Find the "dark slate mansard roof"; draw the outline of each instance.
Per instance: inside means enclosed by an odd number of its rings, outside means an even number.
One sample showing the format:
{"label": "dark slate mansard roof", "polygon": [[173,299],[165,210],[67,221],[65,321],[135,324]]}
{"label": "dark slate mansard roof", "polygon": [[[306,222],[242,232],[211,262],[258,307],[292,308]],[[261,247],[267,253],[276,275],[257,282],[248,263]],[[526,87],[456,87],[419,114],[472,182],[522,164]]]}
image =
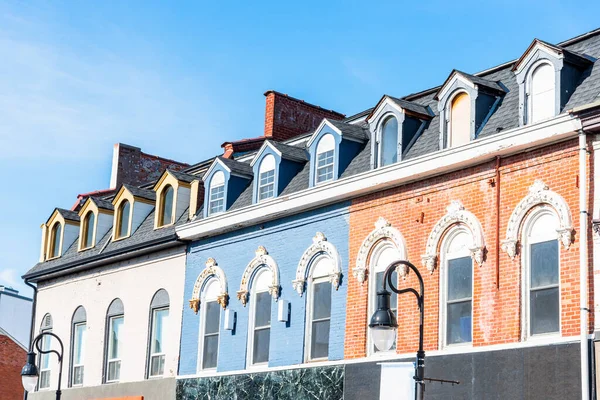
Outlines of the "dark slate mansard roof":
{"label": "dark slate mansard roof", "polygon": [[[77,239],[62,257],[35,265],[24,277],[36,277],[40,274],[83,264],[112,254],[126,253],[144,245],[149,246],[161,242],[176,241],[175,227],[187,222],[187,212],[172,226],[154,230],[154,210],[130,237],[119,241],[109,243],[112,233],[112,229],[91,249],[77,252]],[[505,94],[483,127],[478,131],[478,138],[494,135],[503,130],[517,128],[519,124],[519,100],[518,85],[513,69],[514,61],[475,75],[456,71],[480,86],[498,91],[502,90]],[[590,103],[597,99],[600,93],[600,61],[595,60],[600,56],[600,29],[554,47],[560,48],[569,57],[582,56],[595,61],[583,73],[580,81],[565,107],[561,112]],[[435,96],[441,86],[400,98],[387,96],[402,108],[419,114],[433,116],[426,124],[424,129],[409,149],[403,149],[403,160],[416,158],[439,150],[439,114]],[[341,179],[370,170],[371,147],[368,125],[365,121],[351,123],[372,113],[373,107],[349,117],[342,121],[329,121],[349,137],[364,142],[361,149],[341,175]],[[310,163],[305,161],[303,167],[283,190],[280,196],[285,196],[309,188]],[[282,143],[270,141],[281,153],[307,156],[306,141],[313,132]],[[218,157],[232,172],[246,176],[253,177],[252,170],[249,164],[255,152],[240,158],[242,162]],[[252,204],[252,179],[230,209],[239,209]],[[148,190],[129,187],[134,194],[145,198],[155,196],[154,191],[149,195]],[[189,172],[200,172],[198,168],[210,165],[211,159],[188,168]],[[194,219],[203,219],[201,206]]]}

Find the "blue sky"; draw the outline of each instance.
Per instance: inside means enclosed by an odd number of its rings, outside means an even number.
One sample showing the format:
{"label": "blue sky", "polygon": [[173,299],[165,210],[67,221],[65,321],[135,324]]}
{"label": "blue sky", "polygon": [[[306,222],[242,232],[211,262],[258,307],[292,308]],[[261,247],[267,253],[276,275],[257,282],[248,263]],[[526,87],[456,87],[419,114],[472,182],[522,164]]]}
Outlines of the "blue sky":
{"label": "blue sky", "polygon": [[264,119],[264,91],[273,89],[349,115],[374,105],[385,92],[398,97],[441,84],[453,68],[473,73],[519,57],[535,36],[554,43],[600,27],[600,1],[555,1],[453,2],[433,0],[426,2],[341,2],[335,1],[269,2],[122,2],[0,1],[0,168],[6,175],[0,198],[1,239],[0,244],[0,283],[25,290],[19,277],[39,260],[40,226],[56,206],[70,209],[77,194],[108,187],[113,143],[122,142],[141,147],[146,152],[193,163],[219,153],[222,141],[262,135]]}

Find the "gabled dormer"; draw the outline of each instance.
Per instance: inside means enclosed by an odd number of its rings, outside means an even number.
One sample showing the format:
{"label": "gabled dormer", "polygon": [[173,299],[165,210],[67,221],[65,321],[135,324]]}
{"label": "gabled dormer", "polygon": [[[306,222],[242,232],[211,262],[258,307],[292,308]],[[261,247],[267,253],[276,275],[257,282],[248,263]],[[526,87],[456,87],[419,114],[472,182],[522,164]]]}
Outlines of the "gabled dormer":
{"label": "gabled dormer", "polygon": [[310,171],[309,186],[312,187],[330,181],[338,179],[352,160],[359,152],[369,137],[368,131],[360,126],[333,120],[324,119],[317,129],[307,142],[310,162]]}
{"label": "gabled dormer", "polygon": [[268,140],[266,140],[263,144],[250,164],[253,169],[254,178],[253,189],[253,203],[256,203],[277,197],[289,183],[294,176],[300,171],[308,160],[308,155],[305,149]]}
{"label": "gabled dormer", "polygon": [[521,57],[516,62],[513,68],[519,87],[519,124],[524,125],[539,122],[558,115],[567,103],[570,97],[575,90],[584,70],[592,64],[592,60],[582,55],[554,45],[535,39]]}
{"label": "gabled dormer", "polygon": [[500,83],[459,71],[454,69],[437,93],[435,97],[438,102],[438,109],[440,116],[440,149],[459,146],[470,142],[475,139],[506,93],[505,89]]}
{"label": "gabled dormer", "polygon": [[198,195],[198,189],[192,191],[192,183],[199,182],[200,178],[197,176],[175,171],[165,170],[165,171],[155,185],[153,189],[156,194],[156,209],[154,221],[154,228],[156,229],[174,224],[188,208],[190,204],[192,194]]}
{"label": "gabled dormer", "polygon": [[411,146],[432,118],[433,114],[429,108],[417,103],[384,95],[366,119],[371,133],[371,167],[375,168],[395,163],[402,160],[403,156]]}
{"label": "gabled dormer", "polygon": [[79,224],[80,218],[78,214],[72,211],[59,208],[56,208],[46,223],[41,225],[42,231],[42,241],[40,261],[41,262],[57,258],[63,255],[69,248],[77,238],[79,231]]}
{"label": "gabled dormer", "polygon": [[134,186],[123,184],[118,192],[115,196],[112,202],[114,208],[113,237],[113,241],[120,240],[129,237],[141,224],[148,216],[154,208],[156,200],[155,191],[138,188]]}
{"label": "gabled dormer", "polygon": [[114,218],[113,214],[114,208],[113,204],[109,201],[92,197],[88,197],[81,208],[78,214],[80,218],[79,240],[78,249],[81,251],[92,248],[97,244],[112,227]]}
{"label": "gabled dormer", "polygon": [[204,218],[221,213],[229,209],[234,202],[244,190],[252,179],[253,175],[252,167],[246,163],[224,158],[225,157],[217,157],[202,178],[204,183],[205,190],[204,209]]}

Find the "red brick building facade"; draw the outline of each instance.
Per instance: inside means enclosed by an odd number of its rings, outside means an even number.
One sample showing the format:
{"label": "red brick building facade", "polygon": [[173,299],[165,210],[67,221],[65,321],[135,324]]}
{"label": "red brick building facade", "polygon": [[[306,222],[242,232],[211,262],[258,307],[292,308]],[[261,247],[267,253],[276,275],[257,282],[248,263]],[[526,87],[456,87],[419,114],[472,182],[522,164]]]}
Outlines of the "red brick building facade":
{"label": "red brick building facade", "polygon": [[21,381],[21,370],[26,360],[26,350],[19,345],[14,339],[6,334],[0,328],[0,391],[2,400],[19,400],[23,398],[23,387]]}

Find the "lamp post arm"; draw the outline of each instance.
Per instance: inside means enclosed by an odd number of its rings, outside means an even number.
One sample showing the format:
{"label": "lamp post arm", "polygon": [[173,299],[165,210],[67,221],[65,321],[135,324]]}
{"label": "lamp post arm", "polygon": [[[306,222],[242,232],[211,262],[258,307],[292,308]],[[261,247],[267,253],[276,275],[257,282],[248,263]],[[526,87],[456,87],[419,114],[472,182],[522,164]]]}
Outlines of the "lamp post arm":
{"label": "lamp post arm", "polygon": [[[32,347],[36,348],[40,354],[56,354],[59,362],[59,371],[58,384],[56,394],[56,400],[61,400],[61,386],[62,378],[63,364],[64,346],[62,340],[55,334],[51,332],[42,332],[32,341]],[[60,348],[60,353],[56,350],[52,349],[48,350],[44,350],[40,348],[40,340],[45,336],[49,336],[53,337],[58,341]]]}

